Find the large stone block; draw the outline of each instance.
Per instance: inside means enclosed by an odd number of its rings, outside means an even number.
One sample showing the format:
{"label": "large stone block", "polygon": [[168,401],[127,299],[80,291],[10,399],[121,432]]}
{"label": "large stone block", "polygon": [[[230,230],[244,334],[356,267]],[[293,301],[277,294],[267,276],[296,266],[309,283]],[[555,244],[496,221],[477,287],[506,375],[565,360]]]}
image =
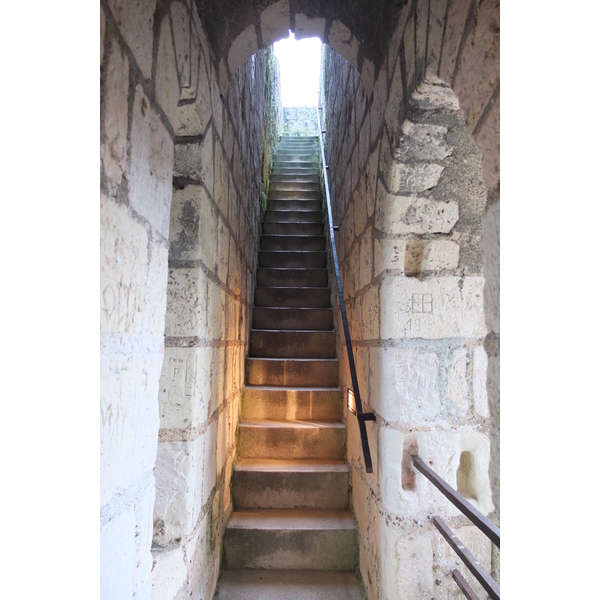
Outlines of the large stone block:
{"label": "large stone block", "polygon": [[180,442],[159,442],[155,469],[156,483],[156,498],[154,510],[154,542],[160,546],[166,546],[175,540],[191,533],[195,528],[203,506],[207,498],[203,496],[204,484],[205,436],[201,435],[192,441]]}
{"label": "large stone block", "polygon": [[434,110],[442,108],[453,110],[459,110],[459,103],[457,97],[449,86],[445,85],[438,78],[433,81],[423,81],[416,89],[411,96],[411,104],[420,110]]}
{"label": "large stone block", "polygon": [[487,373],[488,359],[484,347],[478,346],[473,351],[473,396],[475,413],[480,416],[486,418],[490,415],[488,406],[487,383]]}
{"label": "large stone block", "polygon": [[153,32],[154,14],[157,0],[107,0],[121,33],[132,52],[145,78],[150,78],[152,65]]}
{"label": "large stone block", "polygon": [[157,101],[168,118],[170,123],[175,131],[178,127],[178,119],[177,108],[180,97],[180,85],[175,52],[175,45],[173,37],[173,23],[170,15],[168,13],[161,22],[159,38],[158,51],[156,62],[155,91]]}
{"label": "large stone block", "polygon": [[398,597],[417,600],[434,596],[433,548],[431,538],[425,534],[421,528],[413,533],[396,538],[396,553],[398,569],[396,573],[396,580]]}
{"label": "large stone block", "polygon": [[479,338],[485,336],[486,330],[483,315],[483,287],[484,281],[482,277],[445,277],[420,281],[415,278],[386,278],[381,285],[381,338],[414,338],[437,339],[447,337],[472,337]]}
{"label": "large stone block", "polygon": [[489,203],[482,217],[482,238],[481,242],[484,267],[485,284],[484,289],[485,320],[489,332],[500,333],[500,212],[499,199]]}
{"label": "large stone block", "polygon": [[198,336],[202,338],[207,338],[207,322],[206,318],[207,296],[207,285],[206,276],[201,268],[191,269],[169,269],[169,281],[167,291],[167,309],[165,321],[165,336]]}
{"label": "large stone block", "polygon": [[372,277],[373,253],[372,228],[369,228],[363,237],[360,244],[359,259],[360,260],[359,269],[358,288],[360,289],[370,284]]}
{"label": "large stone block", "polygon": [[458,265],[460,248],[459,244],[451,240],[411,240],[376,238],[374,248],[374,277],[379,276],[384,270],[396,270],[410,275],[455,269]]}
{"label": "large stone block", "polygon": [[231,45],[228,55],[228,64],[231,75],[234,76],[239,66],[241,65],[249,58],[258,51],[257,40],[255,29],[255,26],[251,24],[238,35]]}
{"label": "large stone block", "polygon": [[443,34],[447,3],[448,0],[437,0],[434,2],[430,2],[430,6],[429,27],[427,43],[427,58],[426,65],[428,71],[436,75],[438,74]]}
{"label": "large stone block", "polygon": [[[468,353],[466,349],[462,348],[453,352],[447,367],[447,374],[448,378],[447,391],[448,396],[457,406],[464,416],[469,407],[469,383],[467,379],[467,367]],[[450,409],[452,415],[454,409]]]}
{"label": "large stone block", "polygon": [[400,422],[411,425],[434,421],[440,413],[440,394],[438,376],[439,366],[437,356],[432,353],[422,353],[412,350],[400,348],[371,348],[369,357],[370,373],[369,379],[371,392],[370,399],[372,405],[387,422]]}
{"label": "large stone block", "polygon": [[202,520],[191,538],[183,547],[184,552],[187,559],[188,574],[187,591],[187,598],[212,598],[212,594],[210,589],[208,595],[205,594],[206,587],[211,584],[210,579],[215,574],[211,572],[211,563],[214,564],[216,558],[213,554],[215,538],[219,532],[210,527],[215,527],[214,520],[211,524],[211,514],[210,510]]}
{"label": "large stone block", "polygon": [[212,129],[209,128],[201,142],[187,143],[179,143],[175,145],[174,150],[175,165],[173,173],[174,177],[184,177],[203,183],[209,195],[213,195],[214,171],[213,140]]}
{"label": "large stone block", "polygon": [[260,17],[263,48],[282,38],[287,38],[290,27],[290,11],[289,0],[280,0],[267,8],[262,12]]}
{"label": "large stone block", "polygon": [[335,19],[330,28],[327,38],[327,42],[330,47],[344,58],[356,69],[358,69],[358,52],[360,44],[346,25]]}
{"label": "large stone block", "polygon": [[451,83],[453,78],[457,56],[464,33],[467,17],[472,3],[468,0],[455,0],[450,2],[445,23],[442,51],[439,72],[440,77],[448,83]]}
{"label": "large stone block", "polygon": [[500,158],[499,143],[500,121],[500,93],[496,96],[492,96],[487,113],[478,127],[479,129],[474,138],[482,154],[483,179],[485,187],[488,189],[494,186],[499,182],[500,174]]}
{"label": "large stone block", "polygon": [[131,130],[129,181],[129,198],[131,206],[163,236],[168,238],[169,226],[169,217],[172,193],[172,178],[174,157],[173,144],[169,134],[157,115],[150,107],[150,102],[143,92],[140,84],[136,88]]}
{"label": "large stone block", "polygon": [[360,299],[360,309],[361,337],[362,340],[378,339],[380,334],[379,325],[379,288],[373,285]]}
{"label": "large stone block", "polygon": [[159,355],[140,355],[136,354],[124,355],[103,356],[101,360],[101,386],[100,401],[101,430],[100,439],[101,463],[101,504],[106,503],[113,494],[130,486],[153,468],[156,455],[158,428],[158,415],[157,404],[159,375],[163,356]]}
{"label": "large stone block", "polygon": [[457,202],[440,202],[426,198],[421,198],[414,196],[396,196],[388,193],[384,202],[377,207],[376,214],[376,227],[383,232],[394,234],[403,234],[449,233],[457,222],[459,217],[459,210]]}
{"label": "large stone block", "polygon": [[160,383],[159,408],[161,429],[181,429],[198,427],[207,420],[209,414],[210,398],[210,373],[212,357],[212,348],[208,347],[200,348],[166,348]]}
{"label": "large stone block", "polygon": [[389,173],[387,183],[390,192],[396,194],[401,194],[408,193],[412,194],[425,191],[436,186],[445,167],[435,164],[420,164],[412,165],[393,161]]}
{"label": "large stone block", "polygon": [[102,151],[102,160],[105,174],[116,183],[120,185],[124,171],[126,167],[127,151],[128,110],[129,74],[129,61],[116,40],[113,40],[112,47],[106,73],[106,105],[104,115],[104,133]]}
{"label": "large stone block", "polygon": [[136,221],[125,206],[116,204],[102,195],[100,212],[102,236],[100,250],[101,271],[100,326],[102,333],[121,333],[136,334],[142,331],[146,272],[148,267],[148,236],[145,228]]}
{"label": "large stone block", "polygon": [[146,332],[156,339],[162,339],[165,331],[165,320],[167,296],[168,264],[168,249],[155,242],[150,249],[151,252],[146,287],[146,303],[148,310],[148,319]]}
{"label": "large stone block", "polygon": [[435,125],[414,123],[407,119],[402,123],[402,132],[403,136],[397,148],[394,153],[395,160],[400,162],[421,161],[428,161],[430,162],[441,161],[452,154],[452,150],[447,143],[446,138],[448,131],[447,127],[439,125]]}
{"label": "large stone block", "polygon": [[163,600],[167,598],[177,600],[185,594],[185,589],[188,572],[182,546],[166,550],[161,550],[157,549],[153,554],[154,562],[152,573],[152,591],[151,600]]}

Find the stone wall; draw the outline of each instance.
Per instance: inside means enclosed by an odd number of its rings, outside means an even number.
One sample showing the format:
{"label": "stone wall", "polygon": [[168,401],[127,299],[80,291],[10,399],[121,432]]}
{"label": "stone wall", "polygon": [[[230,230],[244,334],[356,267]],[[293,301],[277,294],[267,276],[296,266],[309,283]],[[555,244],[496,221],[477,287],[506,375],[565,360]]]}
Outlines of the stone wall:
{"label": "stone wall", "polygon": [[226,99],[221,95],[205,35],[194,5],[186,1],[133,3],[120,0],[101,1],[101,598],[210,598],[216,581],[223,524],[230,506],[229,484],[256,260],[262,199],[267,196],[264,178],[280,129],[274,109],[281,102],[272,86],[274,63],[272,50],[265,50],[245,62],[233,76]]}
{"label": "stone wall", "polygon": [[[478,90],[489,89],[486,108],[474,108],[474,99],[465,93],[475,84],[464,74],[473,60],[463,40],[471,40],[493,57],[496,47],[497,3],[480,4],[479,21],[474,20],[470,3],[460,12],[460,2],[452,2],[445,27],[438,31],[437,6],[415,1],[404,6],[383,68],[377,77],[372,95],[365,91],[364,78],[340,56],[328,49],[323,53],[322,86],[327,157],[334,208],[334,223],[340,225],[337,241],[362,401],[377,414],[376,424],[367,423],[375,473],[365,474],[356,419],[349,415],[349,455],[353,476],[353,504],[359,522],[361,541],[361,570],[370,598],[447,598],[461,595],[448,573],[460,563],[428,519],[431,514],[441,514],[488,569],[499,575],[497,558],[485,536],[473,528],[420,474],[412,472],[410,454],[418,453],[443,477],[494,519],[499,518],[499,461],[497,393],[497,215],[498,209],[497,164],[481,158],[479,133],[488,126],[497,108],[493,93],[498,80],[490,62]],[[339,340],[343,386],[351,387],[343,339]],[[472,70],[473,80],[482,76],[481,70]],[[477,583],[468,577],[476,591],[484,595]]]}

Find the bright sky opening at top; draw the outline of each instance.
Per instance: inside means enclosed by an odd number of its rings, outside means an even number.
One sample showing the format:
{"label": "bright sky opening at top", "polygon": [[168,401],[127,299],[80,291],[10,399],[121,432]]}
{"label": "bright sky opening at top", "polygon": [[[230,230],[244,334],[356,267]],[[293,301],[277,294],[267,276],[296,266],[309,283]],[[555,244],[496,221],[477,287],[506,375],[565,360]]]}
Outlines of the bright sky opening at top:
{"label": "bright sky opening at top", "polygon": [[317,106],[318,100],[320,66],[321,48],[321,40],[317,38],[311,38],[296,40],[291,33],[289,37],[274,43],[274,51],[280,65],[282,97],[282,103],[284,107]]}

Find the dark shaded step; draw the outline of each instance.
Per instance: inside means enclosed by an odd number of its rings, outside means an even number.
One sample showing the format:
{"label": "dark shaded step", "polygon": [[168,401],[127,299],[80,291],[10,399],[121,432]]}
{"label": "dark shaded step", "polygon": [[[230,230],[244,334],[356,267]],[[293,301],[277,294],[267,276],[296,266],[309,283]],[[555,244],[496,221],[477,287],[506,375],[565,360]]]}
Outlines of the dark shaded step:
{"label": "dark shaded step", "polygon": [[320,211],[322,207],[322,203],[320,199],[319,200],[304,198],[287,198],[283,199],[275,198],[271,198],[268,202],[268,210],[277,212],[278,211],[300,210],[301,211]]}
{"label": "dark shaded step", "polygon": [[324,228],[323,223],[304,223],[282,222],[265,222],[263,225],[263,235],[299,235],[322,236],[324,233]]}
{"label": "dark shaded step", "polygon": [[311,330],[315,331],[320,330],[326,331],[333,330],[333,310],[330,308],[300,308],[260,307],[256,306],[253,310],[252,320],[254,329],[290,330]]}
{"label": "dark shaded step", "polygon": [[326,268],[316,269],[310,269],[292,268],[288,269],[282,268],[259,268],[257,272],[257,286],[280,287],[322,287],[324,288],[328,286],[328,272]]}
{"label": "dark shaded step", "polygon": [[248,385],[263,386],[276,386],[323,387],[337,387],[339,379],[338,372],[339,364],[337,359],[271,359],[246,357],[246,377]]}
{"label": "dark shaded step", "polygon": [[310,223],[322,223],[323,215],[321,210],[316,211],[316,210],[311,211],[305,210],[266,210],[264,218],[265,222],[287,222]]}
{"label": "dark shaded step", "polygon": [[270,268],[283,268],[287,267],[296,268],[322,268],[326,267],[326,253],[317,251],[261,251],[259,254],[259,266]]}
{"label": "dark shaded step", "polygon": [[249,356],[253,357],[276,358],[336,358],[336,338],[335,331],[289,330],[270,330],[252,329],[250,333],[249,346]]}
{"label": "dark shaded step", "polygon": [[329,288],[303,287],[256,287],[254,307],[285,307],[308,308],[331,308],[330,292]]}
{"label": "dark shaded step", "polygon": [[260,244],[260,249],[264,251],[325,251],[325,240],[324,236],[310,236],[288,235],[273,235],[265,234],[261,237]]}

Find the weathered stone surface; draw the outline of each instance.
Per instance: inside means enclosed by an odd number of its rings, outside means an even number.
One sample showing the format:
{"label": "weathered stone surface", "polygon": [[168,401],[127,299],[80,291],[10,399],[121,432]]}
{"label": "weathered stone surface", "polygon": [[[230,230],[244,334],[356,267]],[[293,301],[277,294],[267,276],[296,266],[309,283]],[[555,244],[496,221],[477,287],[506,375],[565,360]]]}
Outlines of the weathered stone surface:
{"label": "weathered stone surface", "polygon": [[445,17],[448,0],[437,0],[434,2],[430,2],[430,6],[429,27],[427,43],[427,53],[428,53],[426,65],[428,74],[433,73],[437,75],[439,67]]}
{"label": "weathered stone surface", "polygon": [[101,241],[100,255],[101,265],[100,325],[102,333],[139,333],[142,328],[146,272],[148,260],[148,236],[146,230],[131,215],[126,207],[117,205],[102,195],[100,212],[103,235]]}
{"label": "weathered stone surface", "polygon": [[233,42],[231,45],[228,56],[228,64],[231,75],[234,76],[238,68],[249,58],[258,51],[256,34],[254,25],[248,25]]}
{"label": "weathered stone surface", "polygon": [[460,248],[458,243],[451,240],[408,240],[375,238],[374,277],[378,276],[385,270],[391,269],[400,271],[410,275],[455,269],[458,265]]}
{"label": "weathered stone surface", "polygon": [[206,314],[207,298],[207,287],[206,276],[201,268],[192,268],[188,269],[170,269],[167,292],[167,311],[165,321],[165,336],[198,336],[205,339],[207,328]]}
{"label": "weathered stone surface", "polygon": [[129,63],[127,57],[122,51],[118,43],[114,39],[106,74],[107,95],[104,125],[104,140],[102,157],[105,174],[117,184],[121,184],[124,171],[126,166],[127,152],[128,106],[129,76]]}
{"label": "weathered stone surface", "polygon": [[363,83],[365,93],[368,97],[373,90],[375,79],[375,68],[374,64],[371,60],[365,59],[362,66],[361,72],[361,76]]}
{"label": "weathered stone surface", "polygon": [[302,13],[297,13],[295,16],[295,22],[294,37],[298,40],[313,37],[317,37],[323,40],[326,20],[327,19],[318,17],[312,18]]}
{"label": "weathered stone surface", "polygon": [[288,37],[288,32],[290,28],[290,11],[289,0],[280,0],[267,8],[262,12],[260,17],[263,48],[280,39]]}
{"label": "weathered stone surface", "polygon": [[459,110],[459,103],[457,97],[449,86],[439,83],[434,83],[427,81],[423,81],[415,90],[411,96],[411,102],[418,110],[434,110],[442,108],[453,110]]}
{"label": "weathered stone surface", "polygon": [[490,100],[490,107],[482,122],[479,126],[479,130],[474,137],[474,139],[481,151],[482,155],[483,176],[484,184],[488,190],[498,183],[500,178],[500,163],[499,140],[498,134],[500,123],[500,99],[499,94]]}
{"label": "weathered stone surface", "polygon": [[179,81],[173,36],[173,29],[171,15],[166,15],[161,24],[157,58],[156,67],[155,89],[156,99],[167,116],[173,129],[178,129],[177,107],[180,97],[180,85]]}
{"label": "weathered stone surface", "polygon": [[499,200],[495,200],[488,205],[482,217],[482,250],[484,265],[485,284],[484,289],[485,318],[488,331],[496,333],[500,333],[500,211]]}
{"label": "weathered stone surface", "polygon": [[156,114],[151,108],[149,101],[138,84],[133,109],[129,174],[129,197],[131,206],[165,237],[168,237],[169,225],[169,216],[172,192],[172,176],[174,155],[172,140]]}
{"label": "weathered stone surface", "polygon": [[122,35],[132,52],[145,78],[150,78],[152,65],[153,25],[156,0],[107,0]]}
{"label": "weathered stone surface", "polygon": [[437,417],[440,409],[440,397],[438,377],[438,360],[435,354],[397,348],[371,348],[369,357],[371,392],[370,399],[372,406],[388,421],[399,421],[413,424],[431,421]]}
{"label": "weathered stone surface", "polygon": [[185,586],[188,573],[182,547],[177,547],[167,550],[158,550],[153,553],[154,565],[152,572],[152,591],[151,600],[163,600],[166,598],[178,599],[184,591]]}
{"label": "weathered stone surface", "polygon": [[327,38],[327,42],[330,47],[344,58],[356,69],[358,69],[358,55],[359,43],[348,27],[338,20],[334,20],[329,31]]}
{"label": "weathered stone surface", "polygon": [[359,289],[364,287],[371,283],[372,276],[373,254],[372,229],[368,229],[366,234],[363,237],[360,244],[359,262],[359,273],[358,284]]}
{"label": "weathered stone surface", "polygon": [[212,131],[210,128],[201,142],[196,142],[187,144],[183,143],[179,143],[174,146],[174,154],[175,162],[173,175],[176,177],[186,177],[203,183],[209,194],[213,193],[214,170],[213,157],[213,138]]}
{"label": "weathered stone surface", "polygon": [[448,378],[447,393],[449,397],[458,407],[462,411],[467,412],[469,405],[468,390],[467,373],[466,375],[467,363],[467,350],[463,348],[454,351],[447,369],[448,373]]}
{"label": "weathered stone surface", "polygon": [[436,186],[445,167],[435,164],[416,164],[411,165],[393,161],[390,170],[387,183],[390,193],[415,193],[422,192]]}
{"label": "weathered stone surface", "polygon": [[160,383],[159,404],[160,422],[162,429],[181,429],[198,427],[207,420],[209,414],[210,398],[210,373],[212,358],[212,348],[207,347],[199,348],[166,348]]}
{"label": "weathered stone surface", "polygon": [[102,66],[104,59],[105,44],[106,22],[106,17],[104,8],[101,4],[100,9],[100,66]]}
{"label": "weathered stone surface", "polygon": [[416,84],[416,67],[415,44],[415,17],[414,15],[409,18],[405,29],[403,42],[404,48],[404,56],[406,68],[406,73],[407,91],[410,93],[414,88]]}
{"label": "weathered stone surface", "polygon": [[420,161],[431,161],[429,162],[441,161],[452,153],[450,148],[447,143],[446,138],[448,131],[447,127],[436,125],[420,124],[416,124],[407,119],[402,123],[402,131],[403,137],[394,153],[395,160],[401,162],[408,162],[413,160]]}
{"label": "weathered stone surface", "polygon": [[463,36],[469,10],[472,3],[464,0],[450,2],[444,35],[442,53],[440,64],[439,73],[441,78],[448,83],[452,82],[456,60],[460,45]]}
{"label": "weathered stone surface", "polygon": [[400,234],[449,233],[459,219],[458,203],[454,202],[439,202],[434,200],[412,196],[398,196],[387,194],[384,203],[376,209],[376,227],[383,232],[394,234]]}
{"label": "weathered stone surface", "polygon": [[488,362],[487,355],[483,347],[479,346],[473,350],[473,391],[474,407],[475,413],[482,417],[486,418],[490,415],[488,406],[487,385],[487,368]]}
{"label": "weathered stone surface", "polygon": [[483,312],[483,287],[484,281],[482,277],[445,277],[420,281],[415,278],[385,278],[381,287],[381,338],[414,338],[437,339],[447,337],[483,337],[486,333]]}
{"label": "weathered stone surface", "polygon": [[165,329],[165,323],[168,271],[168,249],[154,242],[150,249],[151,253],[146,284],[146,301],[148,309],[148,315],[146,329],[147,333],[156,339],[162,339]]}
{"label": "weathered stone surface", "polygon": [[404,92],[401,73],[400,61],[396,59],[396,65],[393,74],[390,91],[385,107],[385,122],[390,130],[394,132],[398,131],[402,116]]}
{"label": "weathered stone surface", "polygon": [[181,442],[159,442],[155,469],[156,483],[156,498],[154,510],[154,542],[161,546],[165,546],[178,538],[190,534],[194,529],[206,498],[203,494],[203,464],[206,457],[204,448],[205,436],[201,435],[193,441]]}
{"label": "weathered stone surface", "polygon": [[105,504],[113,494],[128,487],[153,468],[156,452],[158,425],[158,415],[156,399],[158,395],[158,376],[162,362],[162,355],[148,355],[130,354],[126,355],[103,356],[101,362],[100,381],[101,385],[100,404],[101,429],[100,438],[101,466],[101,504]]}
{"label": "weathered stone surface", "polygon": [[360,298],[360,309],[361,339],[378,339],[380,334],[379,327],[379,291],[377,287],[372,287]]}
{"label": "weathered stone surface", "polygon": [[[188,574],[187,589],[187,598],[212,598],[210,586],[214,586],[217,572],[215,565],[217,561],[214,555],[214,532],[210,530],[209,514],[201,520],[201,522],[191,538],[183,547],[184,552],[187,559]],[[210,588],[207,594],[207,586]]]}
{"label": "weathered stone surface", "polygon": [[196,72],[197,82],[193,89],[194,100],[193,104],[186,103],[177,107],[177,116],[174,128],[177,136],[196,136],[204,133],[210,119],[213,114],[211,106],[211,87],[208,80],[207,69],[203,55],[201,55]]}
{"label": "weathered stone surface", "polygon": [[398,567],[396,571],[396,588],[400,598],[433,598],[434,591],[433,549],[431,539],[419,531],[399,538],[396,543],[396,553]]}

